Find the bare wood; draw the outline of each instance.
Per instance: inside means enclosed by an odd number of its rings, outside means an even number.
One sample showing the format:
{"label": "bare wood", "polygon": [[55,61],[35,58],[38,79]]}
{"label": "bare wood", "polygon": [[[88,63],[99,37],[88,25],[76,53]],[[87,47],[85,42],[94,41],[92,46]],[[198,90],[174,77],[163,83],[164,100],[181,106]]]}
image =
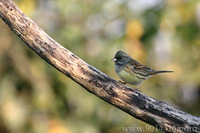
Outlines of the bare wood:
{"label": "bare wood", "polygon": [[126,112],[134,117],[154,126],[155,127],[165,132],[187,133],[191,132],[195,133],[200,132],[200,117],[197,117],[176,109],[165,103],[156,99],[150,97],[144,94],[122,84],[113,79],[95,68],[89,65],[71,52],[63,47],[46,34],[36,23],[26,16],[23,13],[11,0],[0,0],[0,15],[3,20],[26,44],[29,47],[33,50],[42,58],[54,67],[79,84],[88,91],[94,94],[103,100]]}

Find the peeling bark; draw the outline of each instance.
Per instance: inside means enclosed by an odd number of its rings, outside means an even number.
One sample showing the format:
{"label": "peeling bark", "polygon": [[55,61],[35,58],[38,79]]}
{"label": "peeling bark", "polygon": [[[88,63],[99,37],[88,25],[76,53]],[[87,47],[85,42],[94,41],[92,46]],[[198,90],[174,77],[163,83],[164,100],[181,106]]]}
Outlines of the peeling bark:
{"label": "peeling bark", "polygon": [[0,16],[3,20],[10,28],[13,31],[25,42],[27,46],[33,50],[42,58],[47,62],[80,85],[88,91],[92,93],[107,102],[122,110],[136,118],[141,120],[165,132],[188,133],[196,133],[200,132],[200,117],[193,116],[185,112],[178,110],[163,102],[156,99],[150,97],[144,94],[122,84],[113,79],[95,68],[89,65],[81,59],[68,50],[63,47],[46,34],[35,22],[26,16],[24,14],[11,0],[0,0]]}

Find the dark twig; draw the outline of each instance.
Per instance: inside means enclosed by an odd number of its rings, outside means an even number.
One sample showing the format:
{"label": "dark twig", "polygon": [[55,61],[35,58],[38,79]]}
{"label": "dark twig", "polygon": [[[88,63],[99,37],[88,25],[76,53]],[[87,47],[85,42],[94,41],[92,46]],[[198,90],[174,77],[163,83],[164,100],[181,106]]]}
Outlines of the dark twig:
{"label": "dark twig", "polygon": [[118,82],[95,68],[89,65],[71,52],[63,47],[46,34],[36,23],[22,13],[22,11],[10,0],[0,0],[0,16],[3,20],[10,28],[13,31],[26,43],[26,45],[36,52],[43,59],[70,78],[87,90],[100,98],[105,101],[126,112],[134,117],[154,126],[155,127],[165,132],[188,133],[196,133],[200,132],[200,118],[176,109],[165,103],[156,99],[150,97],[144,94],[126,86]]}

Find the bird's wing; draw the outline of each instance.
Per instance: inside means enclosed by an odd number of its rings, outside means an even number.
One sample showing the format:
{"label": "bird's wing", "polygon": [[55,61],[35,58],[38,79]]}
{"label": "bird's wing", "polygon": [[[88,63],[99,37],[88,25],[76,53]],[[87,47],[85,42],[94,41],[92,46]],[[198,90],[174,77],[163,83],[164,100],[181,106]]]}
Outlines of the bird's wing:
{"label": "bird's wing", "polygon": [[144,65],[142,65],[138,62],[136,60],[132,60],[131,63],[133,67],[132,69],[137,72],[143,75],[147,75],[145,76],[149,75],[152,75],[155,71],[152,69]]}
{"label": "bird's wing", "polygon": [[135,67],[136,66],[141,66],[141,64],[135,60],[133,59],[131,59],[130,64]]}

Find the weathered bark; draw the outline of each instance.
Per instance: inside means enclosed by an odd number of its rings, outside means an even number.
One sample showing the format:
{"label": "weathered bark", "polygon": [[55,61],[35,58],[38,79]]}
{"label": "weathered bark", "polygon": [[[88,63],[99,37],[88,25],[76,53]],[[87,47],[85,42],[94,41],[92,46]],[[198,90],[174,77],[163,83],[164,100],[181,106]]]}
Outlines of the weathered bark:
{"label": "weathered bark", "polygon": [[79,84],[88,91],[94,94],[103,100],[126,112],[134,117],[154,126],[155,127],[165,132],[174,132],[179,133],[188,132],[195,133],[200,132],[200,117],[197,117],[176,109],[165,103],[156,99],[150,97],[144,94],[122,84],[113,79],[95,68],[89,65],[71,52],[63,47],[46,34],[36,23],[22,13],[22,11],[10,0],[0,0],[0,16],[4,21],[26,44],[29,47],[37,53],[37,54],[54,67]]}

